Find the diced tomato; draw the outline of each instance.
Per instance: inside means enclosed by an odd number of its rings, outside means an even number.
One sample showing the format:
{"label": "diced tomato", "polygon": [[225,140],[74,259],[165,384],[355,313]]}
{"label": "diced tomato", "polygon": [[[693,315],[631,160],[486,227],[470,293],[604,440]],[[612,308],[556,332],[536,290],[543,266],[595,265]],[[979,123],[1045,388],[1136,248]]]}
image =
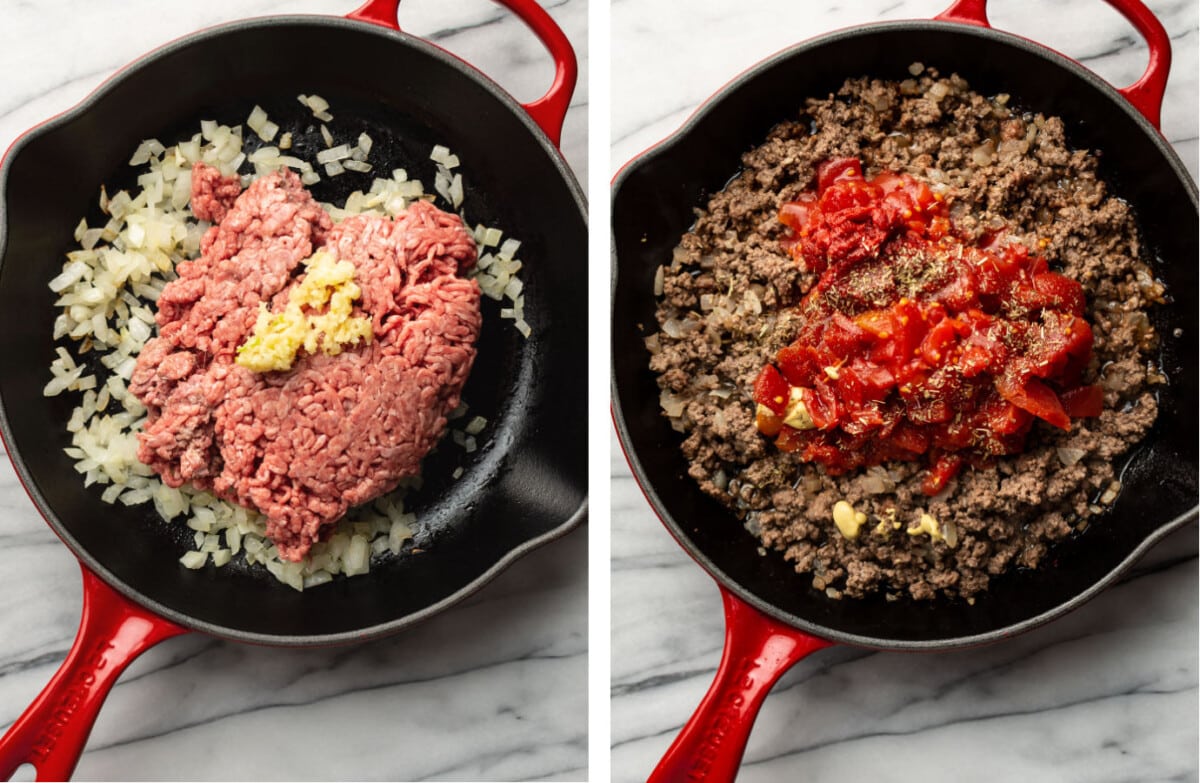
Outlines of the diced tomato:
{"label": "diced tomato", "polygon": [[954,414],[954,410],[951,400],[940,396],[929,396],[923,392],[914,396],[907,406],[906,414],[910,420],[916,423],[926,425],[943,423],[950,420]]}
{"label": "diced tomato", "polygon": [[805,405],[817,429],[824,430],[831,429],[838,424],[840,406],[838,400],[838,396],[828,383],[818,380],[814,385],[810,393],[806,393],[804,400]]}
{"label": "diced tomato", "polygon": [[779,210],[779,220],[783,223],[797,232],[804,230],[812,213],[817,200],[815,195],[806,193],[794,202],[785,203]]}
{"label": "diced tomato", "polygon": [[1009,252],[1015,256],[1023,266],[1031,279],[1049,271],[1049,266],[1044,257],[1038,256],[1031,256],[1028,250],[1024,245],[1014,244],[1011,247]]}
{"label": "diced tomato", "polygon": [[1012,286],[1020,269],[1019,261],[1011,255],[1003,253],[990,254],[983,254],[982,259],[972,265],[976,271],[978,290],[981,296],[1005,296]]}
{"label": "diced tomato", "polygon": [[823,194],[833,183],[849,180],[861,181],[863,179],[861,163],[857,158],[841,158],[826,161],[818,165],[816,173],[818,194]]}
{"label": "diced tomato", "polygon": [[860,346],[868,337],[867,332],[840,312],[835,312],[826,326],[823,337],[823,342],[829,354],[834,357],[843,358],[857,353]]}
{"label": "diced tomato", "polygon": [[938,456],[928,471],[922,483],[922,492],[930,497],[942,491],[948,482],[959,473],[963,463],[963,458],[959,454],[943,453]]}
{"label": "diced tomato", "polygon": [[[1066,430],[1072,417],[1098,416],[1104,405],[1099,387],[1078,387],[1091,357],[1092,331],[1082,317],[1087,302],[1081,285],[1059,273],[1000,228],[969,246],[953,231],[947,206],[926,183],[903,173],[881,172],[867,180],[857,159],[828,160],[818,167],[815,189],[780,207],[779,219],[788,229],[782,245],[804,271],[820,276],[799,305],[797,334],[755,381],[755,397],[762,405],[755,424],[783,450],[796,453],[799,459],[820,462],[831,475],[892,459],[923,460],[931,466],[923,482],[925,491],[937,493],[962,466],[1021,450],[1035,417]],[[802,431],[781,424],[788,396],[798,390],[816,428]]]}
{"label": "diced tomato", "polygon": [[931,216],[926,211],[937,202],[934,194],[925,184],[911,178],[885,172],[874,177],[870,182],[881,192],[880,205],[894,224],[906,226],[909,230],[920,232],[927,228]]}
{"label": "diced tomato", "polygon": [[903,298],[893,307],[896,318],[896,326],[893,338],[897,345],[896,358],[898,363],[907,361],[915,355],[923,338],[926,327],[920,308],[912,301]]}
{"label": "diced tomato", "polygon": [[946,309],[956,312],[964,311],[979,306],[980,298],[977,291],[978,287],[974,272],[965,265],[954,264],[953,269],[953,275],[950,280],[929,295],[930,299],[943,305]]}
{"label": "diced tomato", "polygon": [[840,445],[829,444],[818,440],[809,439],[805,442],[802,454],[802,460],[819,462],[825,465],[827,472],[831,475],[840,475],[850,468],[841,458],[843,453]]}
{"label": "diced tomato", "polygon": [[991,354],[980,345],[968,343],[964,345],[957,364],[966,378],[974,378],[989,369],[992,365]]}
{"label": "diced tomato", "polygon": [[887,422],[883,415],[883,409],[878,405],[868,402],[847,414],[840,425],[843,431],[852,435],[868,435],[883,427]]}
{"label": "diced tomato", "polygon": [[886,225],[880,225],[869,220],[871,213],[870,208],[865,207],[855,212],[846,209],[847,221],[852,217],[863,219],[854,223],[856,231],[843,231],[831,237],[825,252],[828,257],[841,258],[848,264],[853,264],[876,255],[891,234]]}
{"label": "diced tomato", "polygon": [[796,452],[803,448],[810,442],[811,438],[807,431],[801,431],[783,425],[774,443],[778,449],[786,453]]}
{"label": "diced tomato", "polygon": [[929,220],[924,232],[932,239],[939,239],[947,236],[950,232],[952,227],[948,218],[943,215],[935,215]]}
{"label": "diced tomato", "polygon": [[887,197],[895,193],[904,191],[907,182],[911,179],[892,172],[883,171],[873,177],[871,183],[877,188],[884,198],[880,200],[886,201]]}
{"label": "diced tomato", "polygon": [[900,423],[893,432],[891,437],[892,443],[901,449],[916,455],[922,454],[929,448],[929,435],[927,431],[906,421]]}
{"label": "diced tomato", "polygon": [[980,412],[981,425],[999,435],[1010,435],[1020,431],[1031,421],[1031,415],[1015,405],[1000,397],[992,397],[984,405]]}
{"label": "diced tomato", "polygon": [[1103,389],[1098,385],[1090,385],[1072,389],[1061,394],[1060,399],[1067,414],[1073,418],[1090,418],[1100,416],[1103,411],[1104,405]]}
{"label": "diced tomato", "polygon": [[1086,303],[1082,285],[1062,275],[1050,272],[1033,275],[1032,286],[1040,296],[1043,307],[1049,307],[1078,316],[1083,314]]}
{"label": "diced tomato", "polygon": [[952,349],[957,343],[957,331],[956,326],[960,324],[954,318],[943,318],[930,329],[920,346],[920,351],[927,364],[931,367],[937,367],[946,362]]}
{"label": "diced tomato", "polygon": [[862,387],[864,400],[882,400],[895,384],[895,379],[893,374],[888,368],[866,361],[859,357],[855,358],[850,364],[842,367],[840,371],[841,375],[853,377]]}
{"label": "diced tomato", "polygon": [[767,364],[760,372],[755,382],[754,389],[754,400],[769,409],[778,416],[782,416],[786,409],[790,390],[787,382],[774,365]]}
{"label": "diced tomato", "polygon": [[1055,393],[1041,381],[1034,377],[1029,377],[1023,380],[1018,379],[1009,374],[1003,374],[996,379],[996,388],[1004,398],[1014,405],[1059,428],[1066,430],[1070,430],[1070,419]]}
{"label": "diced tomato", "polygon": [[820,356],[812,346],[795,342],[780,350],[776,358],[780,370],[790,385],[795,386],[809,386],[817,374],[821,372]]}
{"label": "diced tomato", "polygon": [[1090,327],[1084,319],[1069,315],[1062,315],[1055,311],[1043,312],[1040,326],[1032,330],[1038,339],[1030,344],[1027,353],[1030,370],[1040,378],[1051,378],[1061,374],[1074,356],[1085,359],[1090,355],[1094,338]]}
{"label": "diced tomato", "polygon": [[932,443],[942,450],[951,452],[969,449],[977,439],[976,428],[976,416],[963,417],[959,415],[952,419],[942,424],[935,431]]}
{"label": "diced tomato", "polygon": [[869,333],[873,337],[881,341],[887,341],[891,339],[895,330],[895,318],[892,310],[876,309],[859,314],[854,320],[855,324]]}

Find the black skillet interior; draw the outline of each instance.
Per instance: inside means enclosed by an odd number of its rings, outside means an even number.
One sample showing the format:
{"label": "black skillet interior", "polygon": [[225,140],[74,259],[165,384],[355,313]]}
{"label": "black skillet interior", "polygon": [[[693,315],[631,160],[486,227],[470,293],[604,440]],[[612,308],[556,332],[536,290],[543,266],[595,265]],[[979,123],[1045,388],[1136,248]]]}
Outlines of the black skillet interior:
{"label": "black skillet interior", "polygon": [[[237,639],[285,644],[349,641],[396,629],[467,593],[524,550],[568,530],[582,518],[585,500],[586,433],[578,384],[586,372],[585,218],[582,194],[565,164],[515,102],[455,59],[416,39],[340,19],[303,17],[249,21],[202,33],[161,50],[76,110],[15,146],[1,175],[6,236],[0,233],[0,348],[7,368],[0,378],[6,441],[23,480],[56,530],[86,563],[137,601],[182,624]],[[490,420],[472,456],[445,439],[424,466],[425,486],[409,507],[420,515],[419,553],[407,552],[372,567],[372,574],[297,593],[237,560],[221,569],[184,570],[176,560],[191,544],[191,530],[162,522],[148,505],[130,508],[103,504],[97,488],[85,489],[61,448],[70,444],[64,425],[78,397],[69,393],[50,400],[41,396],[53,355],[50,327],[56,309],[46,283],[60,266],[80,216],[99,224],[98,188],[133,185],[127,161],[141,139],[153,136],[168,144],[192,137],[203,118],[242,125],[256,102],[297,141],[293,153],[312,160],[321,146],[318,123],[297,100],[298,93],[321,95],[330,102],[335,143],[354,142],[363,130],[373,138],[373,173],[326,177],[312,189],[319,200],[341,203],[351,190],[369,188],[371,180],[401,166],[433,192],[432,145],[445,144],[462,159],[468,220],[496,226],[521,240],[527,319],[534,331],[528,341],[498,315],[499,304],[484,297],[485,320],[476,363],[464,394],[471,413]],[[260,143],[247,129],[247,150]],[[456,481],[451,472],[461,464],[466,472]]]}
{"label": "black skillet interior", "polygon": [[[997,639],[1056,616],[1093,594],[1151,541],[1195,513],[1197,501],[1197,213],[1195,184],[1161,137],[1095,76],[1035,45],[1002,33],[946,23],[913,22],[878,25],[836,33],[777,55],[736,80],[677,135],[628,166],[613,187],[615,278],[613,313],[613,383],[617,425],[638,478],[674,535],[716,579],[758,608],[798,628],[831,639],[877,647],[908,648],[967,645]],[[1159,421],[1123,472],[1124,489],[1113,509],[1082,535],[1056,547],[1044,568],[1001,577],[977,603],[829,600],[776,554],[760,556],[757,543],[727,511],[699,491],[686,474],[676,435],[660,414],[657,390],[642,339],[655,328],[652,278],[706,200],[737,172],[741,154],[760,143],[774,123],[796,116],[806,97],[831,93],[850,75],[903,79],[914,60],[962,75],[982,94],[1010,93],[1017,106],[1065,118],[1071,144],[1102,151],[1102,175],[1137,211],[1147,248],[1174,301],[1154,316],[1164,343],[1163,365],[1171,382],[1161,393]]]}

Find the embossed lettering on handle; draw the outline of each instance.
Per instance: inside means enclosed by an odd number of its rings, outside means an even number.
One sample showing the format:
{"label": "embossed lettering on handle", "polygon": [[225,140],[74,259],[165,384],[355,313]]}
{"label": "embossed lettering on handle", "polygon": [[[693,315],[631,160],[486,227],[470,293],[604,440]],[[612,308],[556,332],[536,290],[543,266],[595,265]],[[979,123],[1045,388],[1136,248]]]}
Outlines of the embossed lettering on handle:
{"label": "embossed lettering on handle", "polygon": [[676,783],[680,781],[727,783],[735,779],[753,725],[764,699],[778,678],[794,664],[812,652],[830,645],[828,641],[810,636],[766,616],[722,588],[726,619],[725,649],[714,682],[697,709],[649,778],[649,783]]}
{"label": "embossed lettering on handle", "polygon": [[66,780],[74,770],[104,700],[126,666],[145,650],[163,640],[185,632],[183,628],[150,613],[129,601],[83,567],[83,608],[79,631],[74,644],[60,668],[39,696],[0,740],[0,779],[7,780],[26,762],[37,769],[37,780]]}

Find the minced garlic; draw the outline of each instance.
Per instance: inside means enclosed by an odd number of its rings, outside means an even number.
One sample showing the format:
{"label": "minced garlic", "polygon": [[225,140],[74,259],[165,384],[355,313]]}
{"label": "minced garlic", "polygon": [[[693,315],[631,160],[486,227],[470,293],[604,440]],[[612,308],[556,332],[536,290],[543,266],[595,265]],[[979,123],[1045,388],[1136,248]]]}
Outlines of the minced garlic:
{"label": "minced garlic", "polygon": [[833,521],[842,535],[846,538],[852,540],[858,537],[861,526],[868,520],[866,514],[856,511],[849,502],[842,500],[834,504],[832,511]]}
{"label": "minced garlic", "polygon": [[942,535],[935,518],[928,514],[923,513],[920,517],[919,522],[915,525],[908,528],[906,532],[910,535],[915,535],[926,534],[933,540],[940,540]]}
{"label": "minced garlic", "polygon": [[798,430],[807,430],[815,428],[815,424],[803,401],[803,390],[799,387],[794,387],[790,390],[789,401],[783,419],[783,424]]}
{"label": "minced garlic", "polygon": [[[236,363],[255,372],[281,371],[290,369],[301,347],[311,354],[319,349],[329,355],[338,355],[345,345],[374,339],[370,319],[365,317],[352,317],[353,302],[361,296],[361,289],[353,281],[356,267],[348,261],[338,261],[330,252],[318,251],[305,261],[306,271],[304,279],[289,291],[287,305],[282,313],[270,314],[265,302],[260,304],[260,311],[251,336],[238,349]],[[326,312],[315,315],[304,312],[306,307],[313,311],[326,307]]]}
{"label": "minced garlic", "polygon": [[956,545],[958,540],[957,529],[953,522],[948,522],[943,528],[934,517],[926,513],[922,513],[918,522],[915,526],[907,528],[906,532],[910,535],[927,534],[932,541],[943,541],[953,549]]}

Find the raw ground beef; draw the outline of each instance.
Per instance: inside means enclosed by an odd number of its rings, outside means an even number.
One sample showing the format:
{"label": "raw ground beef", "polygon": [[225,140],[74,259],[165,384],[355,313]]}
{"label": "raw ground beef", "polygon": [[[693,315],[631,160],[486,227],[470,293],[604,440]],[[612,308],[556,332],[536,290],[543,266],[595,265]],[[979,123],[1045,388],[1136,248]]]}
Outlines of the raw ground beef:
{"label": "raw ground beef", "polygon": [[[177,265],[178,279],[166,285],[158,301],[159,335],[142,350],[129,387],[150,411],[140,437],[139,459],[153,467],[171,487],[187,482],[263,513],[268,519],[267,531],[284,559],[298,560],[347,509],[394,489],[401,478],[418,472],[420,461],[443,433],[447,413],[456,407],[473,361],[481,321],[478,284],[459,276],[476,258],[476,245],[457,217],[418,200],[396,219],[355,215],[336,225],[289,170],[262,177],[242,192],[235,178],[222,179],[215,169],[198,163],[193,174],[192,209],[199,219],[216,221],[202,241],[200,258]],[[252,331],[261,301],[280,313],[304,268],[301,262],[320,247],[353,264],[361,295],[352,314],[371,318],[374,339],[334,355],[300,353],[288,372],[255,373],[234,363],[237,349]]]}
{"label": "raw ground beef", "polygon": [[[776,125],[763,145],[744,155],[742,172],[709,202],[664,269],[658,319],[661,331],[647,339],[667,415],[686,437],[682,447],[693,477],[705,491],[732,509],[767,547],[780,552],[832,599],[884,591],[888,598],[930,599],[940,594],[971,599],[1008,568],[1038,566],[1049,545],[1081,529],[1117,495],[1116,461],[1144,436],[1156,418],[1157,342],[1145,310],[1163,299],[1163,289],[1143,260],[1132,213],[1096,176],[1097,154],[1068,148],[1061,119],[1011,110],[1006,96],[980,97],[959,77],[942,78],[931,69],[902,83],[853,78],[828,98],[809,100],[798,119]],[[786,229],[776,218],[779,206],[811,188],[817,163],[835,157],[859,157],[868,176],[882,170],[912,173],[945,194],[957,231],[969,242],[1005,225],[1010,236],[1046,258],[1052,267],[1085,285],[1095,354],[1083,382],[1103,384],[1106,408],[1100,418],[1075,420],[1069,433],[1036,423],[1023,454],[997,460],[993,467],[965,471],[932,499],[920,493],[921,464],[895,462],[836,477],[777,449],[755,429],[752,387],[756,374],[796,333],[791,310],[813,283],[779,245]],[[855,540],[844,539],[832,522],[832,506],[845,499],[869,519]],[[957,546],[906,532],[924,513],[957,529]]]}

